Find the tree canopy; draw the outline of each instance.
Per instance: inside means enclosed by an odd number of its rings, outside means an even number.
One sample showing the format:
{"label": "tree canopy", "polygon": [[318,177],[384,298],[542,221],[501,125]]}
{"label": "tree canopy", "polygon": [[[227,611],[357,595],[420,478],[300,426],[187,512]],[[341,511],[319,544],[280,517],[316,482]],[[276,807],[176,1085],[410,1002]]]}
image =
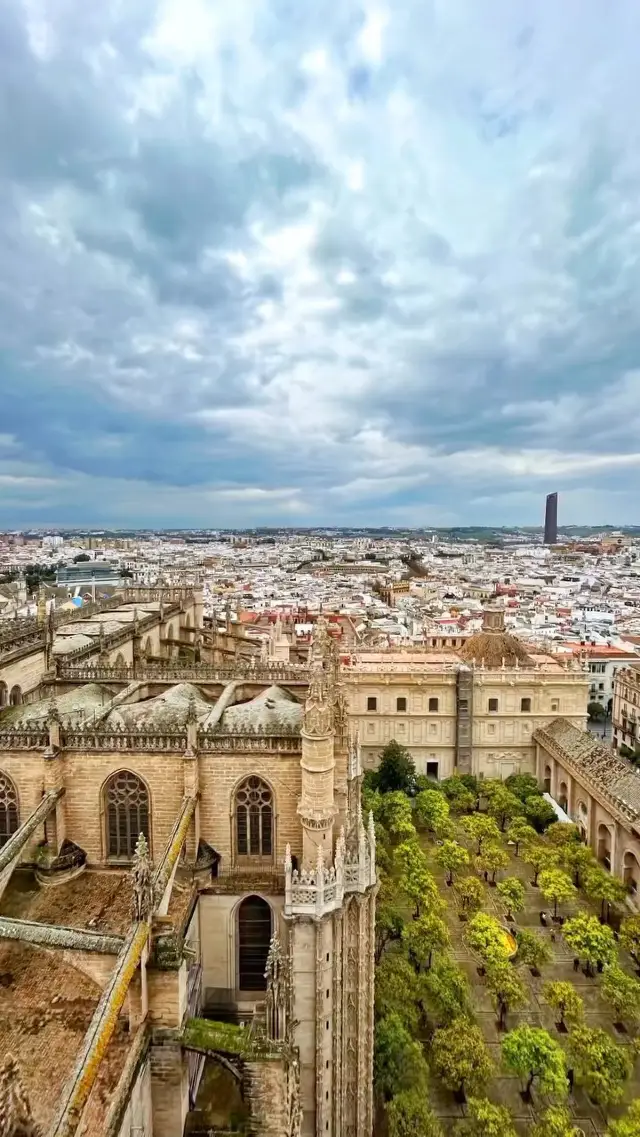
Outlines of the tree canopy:
{"label": "tree canopy", "polygon": [[554,917],[557,916],[558,904],[567,902],[575,896],[576,890],[569,876],[561,870],[556,868],[542,870],[539,879],[539,887],[545,899],[554,905]]}
{"label": "tree canopy", "polygon": [[467,833],[476,843],[476,854],[480,855],[482,851],[483,847],[486,843],[497,843],[500,838],[500,832],[498,826],[493,818],[481,813],[475,813],[467,817],[463,818],[462,823],[463,827]]}
{"label": "tree canopy", "polygon": [[430,1053],[431,1063],[434,1072],[448,1089],[459,1094],[477,1094],[483,1090],[492,1073],[493,1067],[482,1031],[478,1026],[468,1021],[457,1021],[454,1025],[437,1030],[433,1036]]}
{"label": "tree canopy", "polygon": [[405,924],[402,938],[411,959],[417,966],[418,970],[424,967],[428,969],[431,965],[434,951],[445,948],[450,944],[450,937],[446,923],[435,913],[427,911],[418,918]]}
{"label": "tree canopy", "polygon": [[634,914],[623,920],[620,929],[620,942],[622,946],[630,955],[638,967],[640,967],[640,914]]}
{"label": "tree canopy", "polygon": [[585,962],[588,972],[597,964],[608,965],[617,958],[617,950],[614,935],[610,927],[601,925],[598,918],[585,912],[579,912],[563,925],[563,936],[568,945],[577,957]]}
{"label": "tree canopy", "polygon": [[444,840],[436,851],[434,859],[448,874],[448,880],[451,884],[454,879],[454,874],[459,872],[463,869],[468,866],[470,858],[468,850],[453,840]]}
{"label": "tree canopy", "polygon": [[607,1130],[607,1137],[640,1137],[640,1099],[637,1099],[632,1102],[624,1115],[618,1120],[611,1122]]}
{"label": "tree canopy", "polygon": [[503,832],[508,822],[523,814],[524,807],[522,801],[515,794],[510,792],[505,786],[502,786],[491,795],[488,805],[488,814],[495,819],[501,830]]}
{"label": "tree canopy", "polygon": [[376,774],[375,784],[377,789],[383,794],[392,791],[401,791],[408,794],[413,794],[415,787],[415,765],[408,750],[393,739],[384,748],[381,754],[380,761]]}
{"label": "tree canopy", "polygon": [[386,1114],[388,1130],[388,1137],[445,1137],[442,1128],[438,1120],[431,1110],[424,1092],[416,1089],[402,1091],[391,1098],[386,1107]]}
{"label": "tree canopy", "polygon": [[526,1098],[530,1099],[532,1088],[536,1081],[541,1092],[565,1097],[568,1091],[566,1068],[566,1061],[563,1049],[545,1029],[524,1023],[510,1031],[502,1041],[502,1056],[505,1066],[526,1081],[525,1092]]}
{"label": "tree canopy", "polygon": [[552,960],[553,954],[550,944],[539,934],[524,928],[516,931],[517,951],[517,961],[537,971],[545,964]]}
{"label": "tree canopy", "polygon": [[469,1098],[467,1105],[467,1115],[463,1121],[458,1123],[454,1131],[456,1137],[518,1137],[509,1111],[506,1107],[494,1104],[485,1098]]}
{"label": "tree canopy", "polygon": [[374,1079],[377,1090],[387,1102],[395,1095],[403,1091],[422,1088],[426,1091],[428,1071],[421,1044],[413,1038],[398,1014],[392,1013],[376,1022],[374,1045]]}
{"label": "tree canopy", "polygon": [[628,1047],[618,1045],[604,1029],[578,1026],[569,1033],[567,1047],[569,1060],[574,1070],[575,1081],[585,1089],[591,1099],[600,1105],[606,1107],[617,1103],[623,1096],[625,1083],[632,1073],[632,1062],[628,1052]]}
{"label": "tree canopy", "polygon": [[514,912],[519,912],[524,908],[525,894],[524,884],[516,877],[508,877],[497,884],[497,891],[501,902],[506,912],[507,918],[511,918]]}
{"label": "tree canopy", "polygon": [[451,959],[446,956],[436,956],[432,967],[421,979],[423,996],[428,1008],[434,1015],[438,1024],[447,1025],[458,1019],[468,1017],[471,1012],[471,993],[469,983],[463,970]]}
{"label": "tree canopy", "polygon": [[619,965],[615,963],[605,968],[600,989],[601,995],[613,1010],[618,1021],[624,1020],[633,1021],[637,1020],[640,1014],[640,982],[622,969]]}
{"label": "tree canopy", "polygon": [[559,1016],[558,1022],[562,1024],[569,1023],[572,1027],[583,1021],[584,1015],[584,1002],[573,984],[565,981],[550,981],[543,986],[543,995],[546,1001],[556,1012]]}

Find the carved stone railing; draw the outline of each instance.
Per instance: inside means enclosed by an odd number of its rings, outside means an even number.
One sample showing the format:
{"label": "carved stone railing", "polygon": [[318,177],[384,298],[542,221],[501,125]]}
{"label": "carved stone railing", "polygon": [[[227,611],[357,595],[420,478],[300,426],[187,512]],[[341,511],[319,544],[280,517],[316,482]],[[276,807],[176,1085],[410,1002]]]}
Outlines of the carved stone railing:
{"label": "carved stone railing", "polygon": [[296,754],[301,752],[302,742],[300,736],[266,735],[246,735],[204,734],[198,736],[198,749],[203,752],[284,752]]}
{"label": "carved stone railing", "polygon": [[16,728],[12,729],[0,730],[0,750],[8,751],[19,750],[43,750],[48,746],[49,736],[47,729]]}
{"label": "carved stone railing", "polygon": [[187,744],[186,733],[159,731],[92,731],[89,729],[70,732],[63,731],[61,740],[63,749],[106,751],[160,751],[179,752],[185,750]]}
{"label": "carved stone railing", "polygon": [[320,851],[318,863],[314,869],[293,869],[289,845],[285,855],[285,916],[323,916],[341,907],[345,894],[356,892],[362,893],[376,884],[375,837],[372,814],[366,832],[360,818],[356,846],[349,850],[345,848],[344,837],[342,833],[337,843],[334,862],[329,868],[324,866]]}
{"label": "carved stone railing", "polygon": [[225,683],[241,679],[276,685],[283,682],[309,682],[309,670],[306,665],[272,664],[240,662],[234,667],[224,667],[203,663],[174,662],[160,663],[143,661],[137,666],[119,666],[95,663],[81,665],[68,663],[68,659],[95,648],[80,648],[72,653],[68,653],[57,661],[57,678],[70,682],[115,681],[130,682],[140,678],[161,682],[214,682]]}

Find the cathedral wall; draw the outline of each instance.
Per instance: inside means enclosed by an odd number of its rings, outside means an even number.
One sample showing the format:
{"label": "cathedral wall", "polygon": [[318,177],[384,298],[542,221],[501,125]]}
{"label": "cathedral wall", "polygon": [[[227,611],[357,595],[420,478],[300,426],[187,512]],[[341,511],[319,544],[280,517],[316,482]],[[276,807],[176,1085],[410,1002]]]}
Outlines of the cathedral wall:
{"label": "cathedral wall", "polygon": [[[43,760],[41,754],[2,751],[0,755],[0,770],[12,779],[18,795],[19,821],[21,825],[36,808],[42,797],[44,782]],[[44,825],[34,835],[32,840],[24,851],[22,859],[31,860],[31,851],[44,836]]]}
{"label": "cathedral wall", "polygon": [[0,681],[5,683],[9,692],[15,686],[19,686],[23,694],[33,690],[38,686],[46,670],[46,660],[44,650],[35,650],[26,655],[8,664],[0,665]]}
{"label": "cathedral wall", "polygon": [[94,752],[66,751],[63,756],[67,837],[74,841],[87,852],[89,863],[97,864],[105,860],[105,844],[103,798],[102,792],[105,781],[118,770],[127,770],[136,774],[146,782],[151,797],[150,842],[152,859],[162,853],[168,841],[181,805],[184,789],[183,760],[180,754],[124,751],[99,754]]}
{"label": "cathedral wall", "polygon": [[[283,895],[275,895],[259,890],[253,891],[248,887],[241,895],[215,895],[201,893],[198,904],[200,937],[200,955],[203,971],[202,976],[205,1004],[225,1004],[238,1002],[238,950],[237,917],[239,904],[248,895],[260,895],[271,906],[273,926],[282,933],[282,915],[284,900]],[[256,999],[255,992],[250,1001],[252,1006]],[[262,998],[259,992],[257,998]]]}
{"label": "cathedral wall", "polygon": [[131,1093],[118,1133],[118,1137],[153,1137],[153,1123],[150,1067],[147,1059],[142,1065],[132,1088]]}
{"label": "cathedral wall", "polygon": [[176,1028],[180,1027],[187,1007],[187,966],[184,962],[179,969],[163,971],[152,968],[147,968],[147,984],[149,1019],[153,1026]]}
{"label": "cathedral wall", "polygon": [[199,760],[201,802],[200,807],[200,830],[202,838],[214,847],[222,858],[221,872],[226,872],[235,859],[235,840],[233,818],[235,792],[241,780],[252,775],[260,777],[271,787],[274,797],[274,853],[271,864],[280,871],[284,860],[286,845],[290,843],[293,855],[301,856],[302,838],[299,819],[296,811],[301,789],[300,755],[296,752],[284,754],[260,752],[245,754],[239,751],[228,753],[201,753]]}

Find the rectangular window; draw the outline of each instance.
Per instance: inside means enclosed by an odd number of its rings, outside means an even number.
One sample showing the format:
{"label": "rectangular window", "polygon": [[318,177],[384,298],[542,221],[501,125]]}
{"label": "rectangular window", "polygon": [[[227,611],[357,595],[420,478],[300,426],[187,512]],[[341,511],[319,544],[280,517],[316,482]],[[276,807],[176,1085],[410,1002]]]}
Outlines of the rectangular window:
{"label": "rectangular window", "polygon": [[367,699],[367,711],[377,711],[377,698],[374,696],[369,696]]}
{"label": "rectangular window", "polygon": [[491,735],[495,735],[495,733],[496,729],[495,724],[488,724],[488,733]]}
{"label": "rectangular window", "polygon": [[374,733],[375,729],[375,724],[373,723],[368,723],[367,726],[367,733],[372,734]]}
{"label": "rectangular window", "polygon": [[488,701],[488,712],[498,712],[498,698],[490,698]]}
{"label": "rectangular window", "polygon": [[396,708],[398,712],[405,712],[407,708],[407,701],[406,697],[398,697],[396,701]]}
{"label": "rectangular window", "polygon": [[439,706],[439,701],[437,697],[430,697],[428,703],[428,710],[431,712],[438,712]]}
{"label": "rectangular window", "polygon": [[521,699],[520,708],[522,712],[531,712],[531,698],[525,697]]}
{"label": "rectangular window", "polygon": [[551,711],[554,712],[558,712],[559,708],[559,704],[558,700],[552,700],[551,703]]}
{"label": "rectangular window", "polygon": [[437,781],[438,779],[439,764],[438,761],[427,761],[426,766],[426,777]]}
{"label": "rectangular window", "polygon": [[466,712],[468,709],[468,700],[466,699],[460,699],[459,702],[459,710],[462,711]]}

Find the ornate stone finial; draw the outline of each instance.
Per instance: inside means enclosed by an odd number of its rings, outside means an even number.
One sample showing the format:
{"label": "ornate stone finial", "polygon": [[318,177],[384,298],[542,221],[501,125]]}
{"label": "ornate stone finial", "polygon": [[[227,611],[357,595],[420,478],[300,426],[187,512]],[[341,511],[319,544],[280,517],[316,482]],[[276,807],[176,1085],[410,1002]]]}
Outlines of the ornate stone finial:
{"label": "ornate stone finial", "polygon": [[197,715],[195,695],[192,690],[189,695],[186,722],[188,726],[197,722]]}
{"label": "ornate stone finial", "polygon": [[54,691],[52,692],[49,703],[46,720],[46,725],[50,726],[54,724],[60,724],[61,720],[57,704],[57,702]]}
{"label": "ornate stone finial", "polygon": [[29,1102],[20,1075],[18,1064],[12,1055],[8,1053],[0,1070],[0,1137],[42,1137],[42,1131],[39,1125],[34,1121]]}
{"label": "ornate stone finial", "polygon": [[132,915],[135,922],[149,922],[152,913],[153,901],[153,890],[148,845],[144,834],[140,833],[136,846],[132,870],[132,886],[133,890],[132,907]]}
{"label": "ornate stone finial", "polygon": [[322,669],[314,668],[310,683],[304,711],[303,724],[303,731],[307,736],[318,737],[324,737],[330,734],[333,726],[333,709],[329,700],[325,678]]}

